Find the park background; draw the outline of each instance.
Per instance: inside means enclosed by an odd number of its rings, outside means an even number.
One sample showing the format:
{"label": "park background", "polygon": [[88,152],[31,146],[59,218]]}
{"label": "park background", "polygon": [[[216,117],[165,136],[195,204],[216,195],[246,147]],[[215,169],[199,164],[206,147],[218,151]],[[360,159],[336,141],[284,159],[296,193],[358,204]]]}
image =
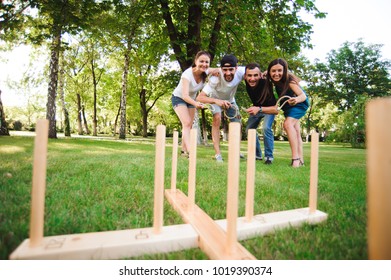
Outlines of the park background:
{"label": "park background", "polygon": [[[365,228],[365,150],[352,148],[365,148],[365,106],[369,99],[390,95],[390,62],[382,56],[382,45],[360,39],[344,42],[329,51],[324,60],[306,58],[304,51],[311,48],[312,20],[327,18],[327,12],[317,8],[317,1],[160,1],[15,1],[19,6],[7,6],[11,1],[2,1],[1,47],[4,52],[0,59],[6,61],[8,52],[22,44],[29,46],[30,59],[21,71],[21,78],[16,80],[9,76],[0,89],[11,89],[23,105],[13,106],[2,105],[2,134],[11,133],[11,138],[2,137],[2,174],[10,172],[13,178],[1,177],[2,201],[18,201],[21,197],[17,195],[11,200],[10,188],[16,186],[15,191],[24,197],[19,210],[9,206],[2,214],[2,233],[3,259],[27,234],[28,222],[24,219],[14,228],[6,224],[10,215],[21,217],[27,212],[32,140],[18,137],[17,131],[34,131],[37,118],[50,119],[49,137],[53,139],[49,146],[60,154],[53,155],[55,172],[62,172],[52,192],[61,197],[61,186],[69,184],[78,189],[71,178],[79,177],[80,187],[91,186],[91,192],[96,195],[91,182],[97,167],[90,164],[97,160],[89,154],[76,159],[69,155],[83,155],[83,151],[96,150],[96,143],[85,139],[79,143],[81,136],[90,136],[94,139],[118,139],[131,141],[108,143],[104,155],[112,154],[97,161],[102,165],[102,171],[124,181],[117,188],[122,190],[129,186],[129,173],[145,180],[152,159],[136,158],[132,150],[145,149],[145,157],[153,157],[153,148],[141,148],[153,139],[156,126],[163,123],[168,127],[168,136],[181,126],[170,104],[170,96],[183,70],[190,66],[194,54],[201,49],[208,50],[213,55],[212,66],[218,66],[219,59],[226,53],[235,53],[242,65],[256,60],[264,69],[273,58],[282,57],[288,61],[291,71],[301,77],[306,91],[311,99],[311,108],[302,122],[304,140],[313,131],[318,131],[325,146],[321,146],[320,156],[327,178],[322,178],[320,188],[325,188],[326,199],[319,203],[333,219],[323,228],[305,227],[306,236],[318,230],[323,232],[315,236],[319,249],[313,251],[311,238],[304,242],[303,231],[293,233],[300,241],[296,247],[291,231],[281,233],[279,237],[270,237],[260,245],[258,239],[249,247],[267,249],[259,253],[257,257],[271,259],[367,259]],[[276,120],[274,130],[281,160],[274,165],[267,178],[276,178],[277,185],[268,198],[275,200],[269,205],[260,207],[260,211],[280,210],[305,203],[308,169],[300,170],[298,176],[288,169],[289,151],[279,116]],[[87,200],[86,215],[96,213],[97,220],[90,226],[77,228],[87,220],[60,220],[68,213],[54,219],[47,233],[100,230],[102,225],[98,217],[110,210],[115,199],[104,206],[91,207]],[[209,148],[210,112],[204,111],[199,114],[201,153],[205,159],[204,165],[210,166]],[[130,225],[147,226],[150,213],[146,210],[144,218],[116,223],[121,217],[102,227],[106,230]],[[289,201],[281,196],[292,176],[299,182]],[[222,216],[220,204],[215,205],[216,196],[204,202],[215,218]],[[243,85],[238,91],[237,100],[240,106],[249,106]],[[201,258],[198,253],[190,252],[173,258]],[[225,184],[218,180],[211,185],[220,187],[215,192],[224,191]],[[73,142],[55,142],[57,138],[63,139],[63,135],[73,138]],[[213,169],[205,177],[209,179],[223,171]],[[148,208],[148,201],[136,205],[140,212]],[[127,164],[133,166],[137,171],[122,170]],[[70,163],[72,159],[78,163],[77,169]],[[360,5],[369,5],[364,1],[355,1]],[[105,161],[110,164],[117,163],[112,170]],[[124,196],[133,197],[134,190]],[[332,35],[323,36],[326,42]],[[172,222],[180,222],[174,215]],[[205,189],[207,198],[211,190]],[[327,247],[323,243],[330,238]],[[288,254],[280,253],[288,248]],[[261,177],[263,171],[257,166]]]}

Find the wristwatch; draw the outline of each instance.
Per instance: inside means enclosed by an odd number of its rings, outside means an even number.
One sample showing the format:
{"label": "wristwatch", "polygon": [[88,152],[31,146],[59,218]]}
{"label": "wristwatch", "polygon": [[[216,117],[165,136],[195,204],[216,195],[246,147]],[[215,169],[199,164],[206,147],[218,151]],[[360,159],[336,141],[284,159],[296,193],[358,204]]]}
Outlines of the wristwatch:
{"label": "wristwatch", "polygon": [[263,107],[259,106],[260,110],[259,109],[259,113],[262,113],[262,108]]}

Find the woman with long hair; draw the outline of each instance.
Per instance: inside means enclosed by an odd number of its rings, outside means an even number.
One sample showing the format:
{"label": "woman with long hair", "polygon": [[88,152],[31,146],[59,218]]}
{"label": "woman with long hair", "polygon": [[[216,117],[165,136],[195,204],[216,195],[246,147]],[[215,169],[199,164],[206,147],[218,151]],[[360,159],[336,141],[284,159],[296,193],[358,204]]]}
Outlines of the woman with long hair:
{"label": "woman with long hair", "polygon": [[306,113],[309,106],[309,100],[305,92],[299,84],[300,79],[296,76],[288,71],[288,63],[283,59],[279,58],[274,60],[269,64],[266,77],[266,84],[261,98],[265,99],[269,96],[273,95],[273,87],[276,91],[279,98],[287,96],[288,101],[281,109],[283,110],[285,118],[284,124],[284,128],[287,134],[292,154],[291,167],[299,167],[304,165],[303,150],[303,143],[301,135],[300,120]]}
{"label": "woman with long hair", "polygon": [[190,132],[194,120],[196,109],[203,109],[203,104],[195,100],[197,94],[204,86],[205,81],[209,72],[209,68],[211,56],[207,51],[199,51],[194,58],[192,66],[187,69],[182,73],[180,81],[172,94],[172,105],[182,125],[182,148],[181,155],[187,157],[190,146]]}

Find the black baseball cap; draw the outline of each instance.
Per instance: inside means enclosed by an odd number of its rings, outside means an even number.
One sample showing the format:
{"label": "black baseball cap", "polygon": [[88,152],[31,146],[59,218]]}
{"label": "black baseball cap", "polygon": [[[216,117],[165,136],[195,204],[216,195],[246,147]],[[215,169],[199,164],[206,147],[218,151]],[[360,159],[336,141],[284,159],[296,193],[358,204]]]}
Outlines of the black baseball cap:
{"label": "black baseball cap", "polygon": [[221,59],[220,66],[221,67],[236,67],[237,65],[238,60],[235,56],[231,54],[226,54],[228,55],[223,55],[225,56]]}

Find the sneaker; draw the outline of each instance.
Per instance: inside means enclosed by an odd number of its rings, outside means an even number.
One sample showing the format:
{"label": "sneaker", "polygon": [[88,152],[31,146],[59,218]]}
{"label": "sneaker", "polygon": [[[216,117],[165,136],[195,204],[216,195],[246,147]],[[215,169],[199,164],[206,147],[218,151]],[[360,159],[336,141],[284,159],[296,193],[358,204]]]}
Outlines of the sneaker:
{"label": "sneaker", "polygon": [[262,157],[256,156],[255,159],[261,161],[263,160]]}
{"label": "sneaker", "polygon": [[265,164],[267,165],[271,165],[273,161],[271,159],[267,158],[266,159]]}
{"label": "sneaker", "polygon": [[245,156],[241,153],[240,152],[240,157],[241,159],[245,159]]}
{"label": "sneaker", "polygon": [[223,158],[222,158],[221,154],[217,154],[219,155],[215,155],[215,158],[216,162],[221,163],[223,162]]}

